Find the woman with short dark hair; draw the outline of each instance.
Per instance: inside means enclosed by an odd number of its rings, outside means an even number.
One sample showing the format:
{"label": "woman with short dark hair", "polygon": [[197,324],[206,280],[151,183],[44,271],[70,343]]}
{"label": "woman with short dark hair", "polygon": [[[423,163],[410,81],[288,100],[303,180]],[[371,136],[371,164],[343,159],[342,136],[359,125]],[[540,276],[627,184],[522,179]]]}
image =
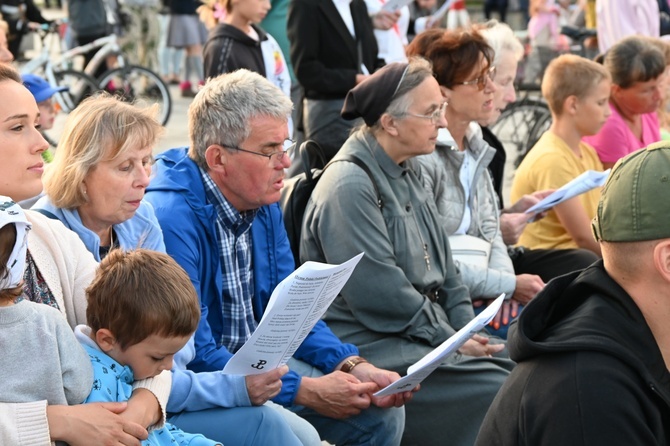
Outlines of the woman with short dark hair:
{"label": "woman with short dark hair", "polygon": [[584,141],[593,146],[606,169],[612,167],[619,158],[660,140],[660,125],[656,111],[662,100],[663,76],[666,66],[663,53],[646,38],[638,36],[630,36],[620,41],[609,49],[605,55],[603,63],[612,77],[610,104],[611,114],[599,132],[593,136],[585,137]]}

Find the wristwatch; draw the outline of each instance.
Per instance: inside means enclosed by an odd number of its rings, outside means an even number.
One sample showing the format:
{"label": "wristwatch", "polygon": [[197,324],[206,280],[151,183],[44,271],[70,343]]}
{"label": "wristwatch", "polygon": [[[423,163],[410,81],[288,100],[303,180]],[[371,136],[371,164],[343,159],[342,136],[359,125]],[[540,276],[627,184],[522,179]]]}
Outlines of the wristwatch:
{"label": "wristwatch", "polygon": [[368,361],[363,358],[359,356],[355,356],[350,358],[345,361],[340,370],[343,372],[347,373],[351,373],[351,372],[358,364],[363,363],[367,363]]}

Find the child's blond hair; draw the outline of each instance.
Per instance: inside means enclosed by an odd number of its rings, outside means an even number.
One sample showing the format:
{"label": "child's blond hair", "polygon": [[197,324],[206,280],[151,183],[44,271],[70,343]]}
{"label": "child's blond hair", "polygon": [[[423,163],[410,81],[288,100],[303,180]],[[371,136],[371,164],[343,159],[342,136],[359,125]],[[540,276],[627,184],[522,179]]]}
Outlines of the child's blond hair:
{"label": "child's blond hair", "polygon": [[541,87],[542,93],[553,115],[558,116],[562,114],[565,101],[568,97],[573,96],[580,98],[587,96],[602,81],[611,79],[609,72],[600,64],[579,56],[570,54],[564,54],[551,61],[544,74]]}

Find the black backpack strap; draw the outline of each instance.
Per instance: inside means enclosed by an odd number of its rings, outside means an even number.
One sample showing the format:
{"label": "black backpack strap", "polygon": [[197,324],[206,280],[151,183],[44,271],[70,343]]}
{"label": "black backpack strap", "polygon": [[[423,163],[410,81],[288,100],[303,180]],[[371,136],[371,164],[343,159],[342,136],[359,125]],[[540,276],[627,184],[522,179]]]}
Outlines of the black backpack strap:
{"label": "black backpack strap", "polygon": [[383,201],[377,185],[372,174],[372,173],[366,163],[365,163],[359,158],[350,154],[344,157],[330,162],[324,169],[334,162],[342,161],[346,161],[351,162],[355,164],[361,168],[368,176],[375,190],[377,198],[377,205],[380,210],[383,209]]}
{"label": "black backpack strap", "polygon": [[42,209],[31,209],[45,216],[50,219],[55,220],[59,220],[57,216],[50,212],[46,210]]}

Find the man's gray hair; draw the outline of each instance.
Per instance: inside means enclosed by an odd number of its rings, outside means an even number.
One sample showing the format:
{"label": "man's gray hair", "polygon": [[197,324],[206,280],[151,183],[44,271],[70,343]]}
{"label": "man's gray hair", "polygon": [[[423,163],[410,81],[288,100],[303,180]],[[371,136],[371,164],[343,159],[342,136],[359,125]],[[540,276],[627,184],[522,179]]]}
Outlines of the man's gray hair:
{"label": "man's gray hair", "polygon": [[263,76],[245,69],[241,69],[209,80],[195,97],[188,110],[188,128],[190,139],[189,156],[203,169],[208,170],[205,154],[208,147],[213,144],[219,144],[227,148],[239,146],[250,134],[249,120],[255,117],[262,116],[288,120],[292,107],[291,101],[282,91]]}

